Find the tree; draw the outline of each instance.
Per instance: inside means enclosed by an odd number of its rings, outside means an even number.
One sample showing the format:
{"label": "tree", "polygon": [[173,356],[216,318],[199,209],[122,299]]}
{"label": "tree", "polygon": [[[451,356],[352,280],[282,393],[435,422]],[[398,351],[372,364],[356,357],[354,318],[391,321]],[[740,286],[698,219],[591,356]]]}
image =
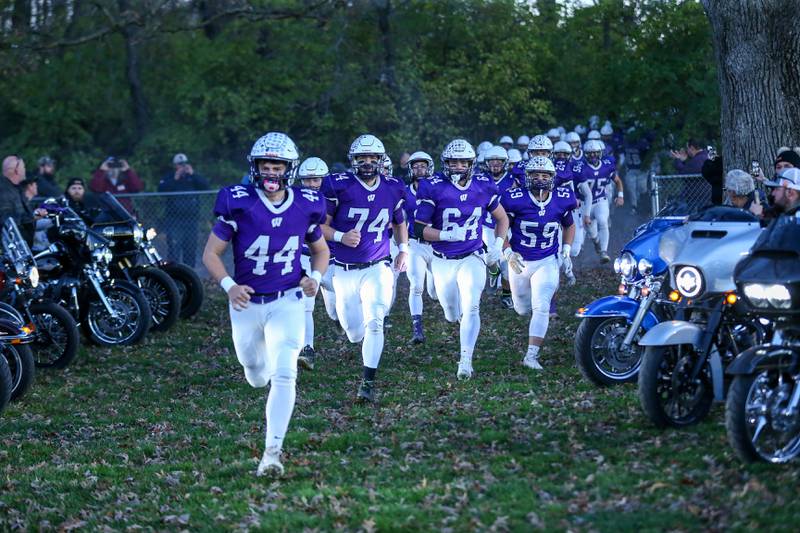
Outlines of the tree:
{"label": "tree", "polygon": [[800,11],[795,0],[766,0],[757,2],[741,0],[701,0],[710,22],[716,56],[721,107],[722,154],[726,168],[748,168],[752,159],[758,160],[764,168],[770,168],[777,148],[781,146],[796,146],[800,139]]}

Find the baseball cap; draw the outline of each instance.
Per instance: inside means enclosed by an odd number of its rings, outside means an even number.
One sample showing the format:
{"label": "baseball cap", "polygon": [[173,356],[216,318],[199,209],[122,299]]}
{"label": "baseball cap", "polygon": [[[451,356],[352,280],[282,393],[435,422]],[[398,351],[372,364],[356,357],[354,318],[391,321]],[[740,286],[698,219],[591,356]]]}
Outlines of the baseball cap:
{"label": "baseball cap", "polygon": [[173,165],[176,165],[188,163],[188,158],[185,154],[181,153],[177,153],[173,158]]}
{"label": "baseball cap", "polygon": [[742,196],[750,194],[755,189],[753,177],[742,169],[733,169],[726,174],[725,181],[725,188],[734,194]]}
{"label": "baseball cap", "polygon": [[783,170],[780,174],[776,176],[775,180],[769,181],[765,181],[764,185],[771,187],[784,187],[800,191],[800,169],[796,168],[788,168]]}
{"label": "baseball cap", "polygon": [[38,164],[39,166],[50,165],[54,165],[55,162],[54,159],[49,156],[44,156],[40,158],[39,157]]}

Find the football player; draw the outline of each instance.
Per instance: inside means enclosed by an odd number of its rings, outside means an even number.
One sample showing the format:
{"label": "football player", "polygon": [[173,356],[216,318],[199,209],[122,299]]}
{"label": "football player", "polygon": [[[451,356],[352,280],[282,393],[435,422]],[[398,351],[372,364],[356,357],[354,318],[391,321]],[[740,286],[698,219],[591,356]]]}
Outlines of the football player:
{"label": "football player", "polygon": [[329,176],[323,185],[323,191],[328,203],[328,215],[322,230],[327,240],[333,241],[333,284],[336,294],[337,316],[351,343],[362,343],[363,378],[357,393],[357,401],[375,402],[375,377],[384,346],[384,319],[390,309],[394,290],[394,274],[390,263],[389,226],[398,246],[398,253],[394,263],[395,270],[405,270],[408,253],[408,234],[403,207],[406,192],[403,184],[395,178],[381,175],[386,152],[383,143],[374,135],[364,134],[355,139],[351,145],[348,155],[352,171]]}
{"label": "football player", "polygon": [[[521,135],[517,140],[517,144],[516,148],[522,156],[523,153],[526,159],[527,157],[527,148],[530,141],[530,137],[526,135]],[[511,154],[509,149],[509,158],[511,158]]]}
{"label": "football player", "polygon": [[[508,220],[499,201],[497,187],[488,176],[473,173],[477,154],[467,140],[455,139],[446,146],[441,156],[443,171],[431,179],[418,191],[415,230],[418,236],[432,243],[434,256],[432,268],[436,291],[446,319],[450,322],[460,321],[460,357],[457,374],[458,379],[470,378],[473,372],[472,357],[480,326],[479,310],[481,294],[486,281],[486,265],[498,262],[504,238],[508,229]],[[492,213],[496,223],[495,241],[489,249],[487,260],[483,257],[482,226],[487,211]]]}
{"label": "football player", "polygon": [[412,154],[409,159],[410,184],[406,187],[406,199],[404,205],[409,228],[409,259],[407,271],[410,286],[409,295],[409,307],[412,320],[412,343],[417,344],[425,342],[425,338],[422,319],[423,306],[422,291],[426,286],[429,297],[433,300],[437,299],[433,281],[431,268],[433,257],[433,250],[430,244],[414,234],[414,224],[418,191],[424,182],[433,176],[434,170],[434,162],[431,156],[425,152],[419,151]]}
{"label": "football player", "polygon": [[[325,200],[315,190],[286,187],[299,156],[294,142],[284,133],[270,132],[256,141],[249,154],[251,184],[225,187],[218,194],[214,209],[217,220],[208,239],[203,256],[204,265],[226,292],[229,302],[234,347],[248,383],[255,388],[271,384],[266,403],[266,447],[256,474],[283,474],[280,454],[295,402],[296,392],[297,358],[303,345],[304,329],[304,296],[313,298],[328,264],[328,249],[319,227],[325,216]],[[300,265],[301,247],[304,242],[309,245],[311,274],[305,275]],[[229,275],[221,258],[229,243],[233,245],[234,275]]]}
{"label": "football player", "polygon": [[[505,190],[518,186],[518,180],[510,168],[508,162],[508,155],[505,149],[500,146],[495,146],[485,152],[487,174],[498,188],[498,194],[502,195]],[[502,284],[501,303],[510,310],[513,306],[511,299],[507,265],[503,259],[497,265],[489,265],[489,287],[497,290],[502,275]],[[487,249],[492,246],[495,240],[495,222],[492,214],[487,212],[483,227],[483,242]]]}
{"label": "football player", "polygon": [[514,146],[513,140],[510,136],[506,135],[504,135],[499,139],[498,144],[501,147],[506,151],[510,149]]}
{"label": "football player", "polygon": [[[311,157],[304,160],[299,167],[294,185],[298,190],[307,189],[319,192],[322,185],[323,179],[330,173],[327,164],[321,159],[317,157]],[[316,353],[314,349],[314,334],[315,330],[313,316],[316,298],[305,296],[305,340],[304,347],[300,353],[297,363],[309,370],[313,370],[316,357]],[[308,275],[312,272],[310,260],[310,250],[305,243],[302,247],[301,266]],[[326,276],[330,284],[330,277],[328,273],[331,269],[327,269],[319,286],[324,285]]]}
{"label": "football player", "polygon": [[[528,147],[528,152],[529,158],[540,156],[541,157],[551,157],[553,147],[553,143],[546,135],[536,135],[530,140]],[[525,172],[526,164],[521,167],[524,173]]]}
{"label": "football player", "polygon": [[[570,246],[574,235],[574,226],[572,214],[574,199],[567,188],[556,189],[554,185],[555,167],[550,159],[537,156],[531,158],[526,166],[526,187],[507,190],[502,197],[502,205],[508,214],[511,226],[510,240],[506,241],[504,254],[509,263],[510,277],[514,308],[521,316],[531,313],[527,350],[522,363],[530,369],[540,370],[539,353],[548,328],[550,301],[558,286],[559,280],[559,260],[563,262],[565,269],[571,272]],[[558,233],[563,229],[563,243],[559,259]]]}
{"label": "football player", "polygon": [[557,142],[561,140],[561,132],[556,128],[552,128],[547,132],[546,136],[551,143],[551,145],[553,145]]}
{"label": "football player", "polygon": [[566,134],[565,141],[570,145],[572,149],[572,153],[571,158],[573,162],[577,162],[583,160],[583,152],[581,146],[581,138],[578,133],[573,131]]}
{"label": "football player", "polygon": [[610,261],[607,251],[609,239],[609,204],[607,198],[607,185],[613,180],[617,187],[616,206],[622,206],[624,202],[623,186],[613,162],[602,157],[603,149],[602,141],[589,140],[584,145],[586,163],[576,168],[576,173],[580,175],[578,181],[583,189],[583,195],[587,200],[583,206],[583,221],[586,232],[593,241],[596,251],[604,263]]}

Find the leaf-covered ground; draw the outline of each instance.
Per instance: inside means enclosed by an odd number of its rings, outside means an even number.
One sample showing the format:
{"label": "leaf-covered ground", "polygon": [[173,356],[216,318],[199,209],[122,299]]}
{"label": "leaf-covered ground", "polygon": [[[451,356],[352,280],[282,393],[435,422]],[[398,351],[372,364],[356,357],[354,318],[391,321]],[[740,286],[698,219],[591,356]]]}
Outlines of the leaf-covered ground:
{"label": "leaf-covered ground", "polygon": [[379,378],[379,404],[371,408],[352,403],[360,372],[360,347],[345,342],[317,302],[317,347],[322,356],[315,371],[300,373],[298,402],[285,446],[287,475],[278,482],[253,476],[263,445],[265,392],[248,387],[232,350],[228,318],[219,289],[209,288],[210,298],[200,315],[165,334],[151,335],[141,346],[121,349],[85,349],[67,371],[41,372],[31,393],[0,416],[0,529],[218,530],[222,529],[505,530],[553,529],[598,530],[796,529],[800,508],[800,467],[743,466],[727,445],[720,405],[705,423],[685,431],[658,431],[640,413],[634,386],[601,391],[583,381],[573,363],[574,309],[595,297],[612,292],[617,284],[607,268],[581,270],[579,286],[559,293],[560,320],[552,323],[542,359],[546,371],[534,375],[519,364],[526,344],[527,319],[501,308],[496,298],[485,293],[473,380],[459,383],[455,377],[458,354],[458,327],[445,322],[439,306],[426,300],[427,345],[411,346],[404,278],[391,318]]}

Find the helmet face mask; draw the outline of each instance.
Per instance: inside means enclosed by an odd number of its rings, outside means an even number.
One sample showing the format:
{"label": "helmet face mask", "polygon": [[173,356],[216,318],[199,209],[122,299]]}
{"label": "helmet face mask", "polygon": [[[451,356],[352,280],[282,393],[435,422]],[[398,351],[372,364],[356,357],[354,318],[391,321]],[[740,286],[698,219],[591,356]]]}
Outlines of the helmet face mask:
{"label": "helmet face mask", "polygon": [[371,180],[379,175],[384,168],[386,153],[383,143],[376,137],[370,134],[365,134],[356,138],[351,145],[348,156],[353,173],[362,180]]}
{"label": "helmet face mask", "polygon": [[322,183],[322,177],[310,176],[306,177],[300,178],[300,183],[304,189],[305,188],[318,191],[321,187]]}
{"label": "helmet face mask", "polygon": [[267,159],[255,159],[257,170],[257,176],[254,182],[257,188],[262,188],[267,192],[276,192],[280,190],[285,189],[290,178],[287,163],[283,161]]}
{"label": "helmet face mask", "polygon": [[418,180],[432,177],[434,172],[434,163],[432,157],[425,152],[419,151],[409,155],[408,164],[409,179],[414,180]]}
{"label": "helmet face mask", "polygon": [[604,148],[604,146],[601,141],[595,140],[589,140],[584,144],[583,149],[587,162],[593,166],[598,166],[601,160]]}
{"label": "helmet face mask", "polygon": [[591,165],[595,166],[599,164],[601,157],[602,153],[597,151],[594,151],[590,152],[586,152],[585,155],[586,159]]}
{"label": "helmet face mask", "polygon": [[472,176],[477,156],[473,148],[470,143],[463,139],[455,139],[446,146],[441,155],[441,159],[443,163],[443,174],[455,184],[461,181],[468,181]]}
{"label": "helmet face mask", "polygon": [[268,192],[274,192],[286,188],[288,181],[292,178],[294,169],[299,155],[295,144],[286,134],[279,132],[269,132],[255,142],[247,158],[250,166],[250,175],[251,181],[256,188],[262,188]]}
{"label": "helmet face mask", "polygon": [[359,178],[366,179],[377,177],[379,169],[382,169],[384,156],[377,154],[358,154],[351,159],[351,166],[354,172]]}
{"label": "helmet face mask", "polygon": [[486,162],[486,166],[488,170],[491,174],[495,176],[499,176],[505,172],[507,165],[507,160],[497,159],[487,159]]}
{"label": "helmet face mask", "polygon": [[541,150],[529,150],[528,153],[530,157],[549,157],[551,153],[549,150],[543,150],[539,149]]}

